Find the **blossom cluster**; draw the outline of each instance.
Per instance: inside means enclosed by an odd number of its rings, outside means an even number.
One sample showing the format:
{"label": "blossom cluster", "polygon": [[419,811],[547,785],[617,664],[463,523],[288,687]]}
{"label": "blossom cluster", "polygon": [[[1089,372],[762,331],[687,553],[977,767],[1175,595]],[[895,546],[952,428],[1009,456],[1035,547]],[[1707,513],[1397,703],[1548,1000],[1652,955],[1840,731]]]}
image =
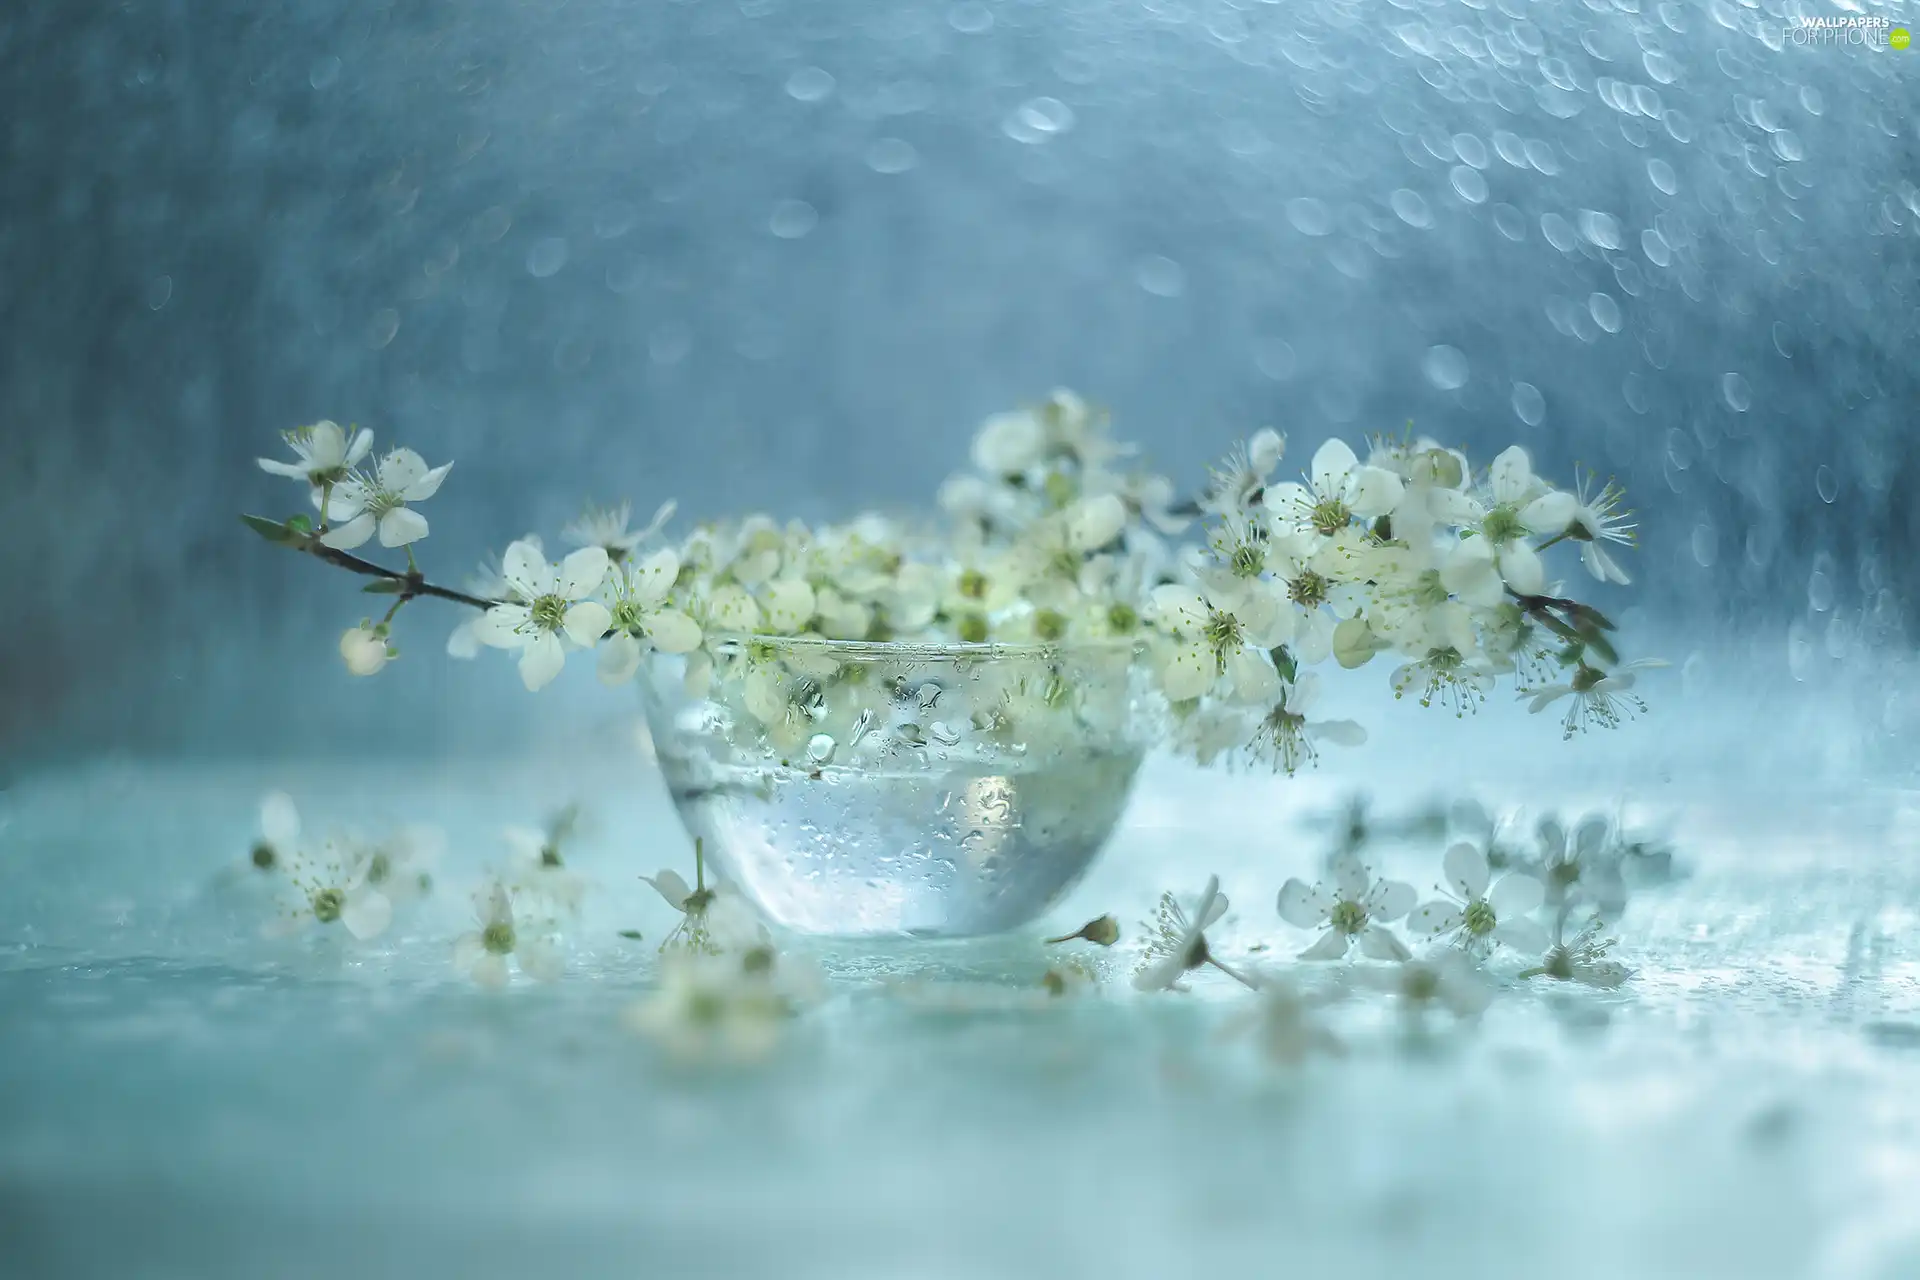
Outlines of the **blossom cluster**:
{"label": "blossom cluster", "polygon": [[[1287,448],[1280,433],[1264,429],[1234,449],[1190,502],[1111,434],[1106,414],[1059,390],[1038,405],[988,418],[973,440],[969,467],[939,489],[940,521],[919,525],[871,514],[820,528],[759,515],[701,525],[670,545],[663,531],[673,504],[635,531],[629,506],[591,509],[565,532],[572,549],[554,563],[537,535],[516,540],[461,593],[428,584],[413,557],[429,526],[414,507],[436,494],[447,471],[400,447],[372,462],[372,433],[324,421],[288,434],[293,461],[260,460],[263,468],[303,484],[312,510],[282,522],[248,517],[261,534],[376,579],[366,590],[397,597],[385,617],[347,629],[339,648],[350,672],[373,675],[394,658],[393,617],[409,599],[434,594],[481,608],[449,637],[448,652],[468,658],[487,646],[515,652],[524,686],[537,691],[559,676],[570,654],[594,651],[599,679],[612,686],[631,680],[655,652],[675,656],[689,692],[731,702],[774,751],[793,754],[830,711],[832,687],[855,679],[831,654],[834,642],[1012,646],[1045,654],[1108,645],[1135,654],[1158,688],[1161,735],[1200,761],[1252,758],[1287,773],[1315,760],[1319,744],[1363,741],[1360,725],[1315,718],[1324,663],[1351,670],[1391,654],[1394,694],[1466,714],[1504,678],[1538,711],[1565,702],[1564,732],[1615,725],[1644,708],[1634,686],[1646,662],[1621,662],[1607,618],[1550,579],[1547,552],[1565,543],[1597,583],[1628,582],[1615,552],[1635,537],[1619,488],[1579,474],[1572,490],[1551,486],[1517,445],[1476,470],[1463,453],[1427,438],[1373,439],[1364,459],[1338,438],[1321,444],[1298,479],[1277,479]],[[388,570],[350,554],[376,536],[382,546],[406,548],[407,568]],[[1085,717],[1057,669],[1043,704]],[[774,642],[798,638],[828,645],[810,660]],[[975,719],[1004,727],[999,711]]]}

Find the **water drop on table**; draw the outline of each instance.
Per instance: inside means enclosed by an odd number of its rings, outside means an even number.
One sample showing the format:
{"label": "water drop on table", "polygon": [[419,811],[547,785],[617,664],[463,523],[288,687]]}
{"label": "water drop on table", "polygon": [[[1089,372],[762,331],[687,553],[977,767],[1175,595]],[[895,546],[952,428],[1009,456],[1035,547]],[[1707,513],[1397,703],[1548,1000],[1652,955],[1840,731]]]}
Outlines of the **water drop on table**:
{"label": "water drop on table", "polygon": [[811,737],[807,745],[807,753],[810,760],[817,765],[824,765],[832,761],[837,745],[833,737],[825,732]]}

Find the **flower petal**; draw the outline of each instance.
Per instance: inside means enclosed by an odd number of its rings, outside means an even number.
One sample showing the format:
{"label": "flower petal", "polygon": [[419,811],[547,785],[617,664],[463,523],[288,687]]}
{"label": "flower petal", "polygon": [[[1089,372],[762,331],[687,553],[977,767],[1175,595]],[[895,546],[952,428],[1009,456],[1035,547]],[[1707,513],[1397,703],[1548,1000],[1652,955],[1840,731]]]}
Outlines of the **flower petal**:
{"label": "flower petal", "polygon": [[385,894],[373,889],[364,887],[347,896],[341,911],[341,921],[353,936],[363,941],[377,937],[386,930],[392,919],[392,904]]}
{"label": "flower petal", "polygon": [[1398,919],[1412,910],[1417,902],[1417,893],[1413,886],[1403,882],[1382,880],[1376,883],[1369,894],[1367,904],[1369,915],[1374,921],[1390,921]]}
{"label": "flower petal", "polygon": [[446,645],[446,651],[449,656],[459,659],[471,659],[477,656],[481,643],[478,632],[479,617],[463,620],[449,635]]}
{"label": "flower petal", "polygon": [[262,837],[284,855],[298,842],[301,827],[299,814],[292,798],[285,793],[276,791],[263,798],[260,809],[260,828]]}
{"label": "flower petal", "polygon": [[1447,884],[1463,898],[1470,900],[1481,897],[1487,890],[1490,877],[1490,871],[1485,853],[1475,845],[1467,842],[1457,842],[1446,851],[1443,860],[1443,871]]}
{"label": "flower petal", "polygon": [[542,633],[526,644],[519,662],[519,670],[525,687],[530,691],[537,691],[552,681],[564,667],[565,651],[558,637],[552,633]]}
{"label": "flower petal", "polygon": [[1211,876],[1196,902],[1194,919],[1196,930],[1204,930],[1216,922],[1227,911],[1229,904],[1228,898],[1219,891],[1218,876]]}
{"label": "flower petal", "polygon": [[262,470],[274,475],[305,481],[308,476],[308,469],[300,463],[288,463],[266,458],[256,458],[257,463]]}
{"label": "flower petal", "polygon": [[427,465],[419,453],[409,448],[402,447],[395,449],[382,458],[377,468],[377,477],[380,487],[390,493],[401,494],[412,485],[419,481],[428,471]]}
{"label": "flower petal", "polygon": [[1407,927],[1411,933],[1422,936],[1436,937],[1457,930],[1464,921],[1462,914],[1454,904],[1441,900],[1435,900],[1417,908],[1407,916]]}
{"label": "flower petal", "polygon": [[1318,928],[1325,924],[1335,904],[1332,895],[1295,877],[1287,880],[1278,894],[1277,901],[1278,914],[1286,922],[1299,928]]}
{"label": "flower petal", "polygon": [[1353,473],[1352,493],[1349,499],[1350,510],[1357,516],[1370,519],[1389,514],[1400,500],[1405,487],[1399,477],[1381,468],[1364,466]]}
{"label": "flower petal", "polygon": [[1509,873],[1492,886],[1487,899],[1499,918],[1524,916],[1539,908],[1544,899],[1544,891],[1540,881],[1529,875],[1518,873]]}
{"label": "flower petal", "polygon": [[1508,504],[1529,501],[1534,479],[1529,456],[1523,447],[1514,444],[1496,457],[1490,469],[1490,479],[1495,503]]}
{"label": "flower petal", "polygon": [[1292,527],[1302,523],[1314,505],[1313,494],[1303,485],[1296,482],[1284,482],[1277,485],[1269,486],[1264,492],[1262,501],[1268,510]]}
{"label": "flower petal", "polygon": [[665,869],[652,877],[641,878],[654,887],[672,908],[678,911],[684,911],[686,901],[692,891],[682,877],[676,872],[670,869]]}
{"label": "flower petal", "polygon": [[1372,875],[1358,858],[1350,854],[1342,854],[1334,858],[1330,869],[1341,899],[1357,903],[1365,900],[1372,885]]}
{"label": "flower petal", "polygon": [[1178,702],[1200,697],[1211,689],[1217,677],[1217,661],[1210,647],[1200,640],[1174,646],[1160,672],[1163,692],[1170,701]]}
{"label": "flower petal", "polygon": [[404,546],[425,538],[428,534],[428,522],[424,517],[408,508],[403,506],[391,509],[379,519],[379,538],[382,545],[389,548]]}
{"label": "flower petal", "polygon": [[1525,954],[1538,955],[1546,951],[1550,944],[1550,940],[1545,929],[1532,920],[1521,918],[1500,921],[1493,930],[1493,936],[1496,940]]}
{"label": "flower petal", "polygon": [[453,464],[449,462],[429,471],[403,489],[400,494],[403,499],[410,502],[423,501],[433,496],[438,490]]}
{"label": "flower petal", "polygon": [[641,622],[656,648],[666,653],[674,654],[691,652],[701,644],[703,636],[700,626],[691,618],[678,610],[666,609],[643,614]]}
{"label": "flower petal", "polygon": [[342,460],[345,466],[354,467],[363,459],[372,448],[374,441],[373,431],[363,428],[357,431],[351,441],[346,447]]}
{"label": "flower petal", "polygon": [[1328,961],[1338,959],[1346,955],[1350,941],[1349,936],[1341,930],[1329,929],[1315,943],[1299,954],[1298,959],[1306,961]]}
{"label": "flower petal", "polygon": [[1323,497],[1343,496],[1342,490],[1346,480],[1357,464],[1357,459],[1352,449],[1338,438],[1331,438],[1321,445],[1312,458],[1309,475],[1316,495]]}
{"label": "flower petal", "polygon": [[471,970],[472,978],[482,987],[491,990],[504,989],[508,984],[510,975],[504,957],[493,953],[486,953],[473,963]]}
{"label": "flower petal", "polygon": [[1523,541],[1515,540],[1502,548],[1499,555],[1500,574],[1513,590],[1524,595],[1538,595],[1544,589],[1545,579],[1544,565],[1535,549]]}
{"label": "flower petal", "polygon": [[503,556],[501,574],[503,580],[514,594],[524,600],[528,601],[551,592],[556,584],[556,574],[537,543],[522,539],[510,545]]}
{"label": "flower petal", "polygon": [[630,680],[638,670],[643,654],[639,641],[630,635],[622,633],[612,637],[602,645],[596,668],[597,674],[601,682],[610,686],[617,686]]}
{"label": "flower petal", "polygon": [[563,619],[562,628],[569,639],[582,648],[590,648],[597,644],[606,633],[611,623],[611,616],[607,607],[597,601],[585,600],[568,606]]}
{"label": "flower petal", "polygon": [[1522,525],[1536,535],[1556,535],[1565,531],[1572,522],[1578,511],[1578,502],[1574,495],[1561,491],[1553,491],[1535,499],[1522,508],[1518,515]]}
{"label": "flower petal", "polygon": [[475,638],[481,643],[494,647],[513,649],[523,647],[531,639],[531,612],[526,606],[517,604],[500,604],[492,607],[471,622]]}
{"label": "flower petal", "polygon": [[545,982],[557,981],[562,975],[564,970],[564,960],[559,948],[548,939],[536,937],[521,942],[515,953],[523,972],[538,981]]}
{"label": "flower petal", "polygon": [[635,603],[644,608],[649,608],[664,600],[676,581],[680,566],[679,556],[669,548],[654,553],[632,569],[628,579],[628,586]]}
{"label": "flower petal", "polygon": [[377,523],[371,512],[362,511],[344,523],[329,530],[320,537],[321,544],[333,549],[350,550],[363,545],[374,533]]}
{"label": "flower petal", "polygon": [[582,548],[569,554],[560,565],[559,593],[568,601],[581,600],[597,591],[606,577],[609,566],[609,559],[604,549],[596,546]]}
{"label": "flower petal", "polygon": [[1391,931],[1379,925],[1371,924],[1359,934],[1358,940],[1361,952],[1368,957],[1377,960],[1405,962],[1411,958],[1411,953],[1402,941]]}

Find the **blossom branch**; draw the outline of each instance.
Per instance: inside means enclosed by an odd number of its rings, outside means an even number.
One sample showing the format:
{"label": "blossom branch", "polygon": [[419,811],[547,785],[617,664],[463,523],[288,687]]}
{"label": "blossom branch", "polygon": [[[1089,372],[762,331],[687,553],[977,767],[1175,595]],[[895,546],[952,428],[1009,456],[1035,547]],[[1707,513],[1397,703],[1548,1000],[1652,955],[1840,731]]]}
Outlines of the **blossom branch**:
{"label": "blossom branch", "polygon": [[[248,515],[242,517],[247,524],[269,541],[315,556],[325,562],[359,575],[375,578],[392,585],[390,593],[398,596],[400,603],[422,596],[439,598],[485,610],[501,602],[465,593],[426,581],[415,564],[409,547],[409,568],[405,571],[391,570],[343,550],[326,546],[307,526],[304,516],[284,523],[275,522],[262,517]],[[379,587],[368,587],[372,591],[380,591]]]}

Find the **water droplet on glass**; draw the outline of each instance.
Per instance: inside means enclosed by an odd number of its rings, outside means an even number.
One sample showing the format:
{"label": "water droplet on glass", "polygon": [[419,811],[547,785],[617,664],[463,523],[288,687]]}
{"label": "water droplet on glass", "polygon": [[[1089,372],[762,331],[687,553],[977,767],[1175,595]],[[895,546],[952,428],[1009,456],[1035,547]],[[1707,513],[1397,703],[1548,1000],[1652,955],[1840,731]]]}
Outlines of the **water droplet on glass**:
{"label": "water droplet on glass", "polygon": [[1152,295],[1169,298],[1176,297],[1183,293],[1186,285],[1186,273],[1180,265],[1169,258],[1155,255],[1142,259],[1136,266],[1136,281],[1142,289]]}
{"label": "water droplet on glass", "polygon": [[1390,194],[1389,203],[1397,217],[1410,226],[1423,229],[1431,226],[1433,221],[1426,202],[1418,193],[1406,188],[1399,188]]}
{"label": "water droplet on glass", "polygon": [[1612,215],[1596,210],[1582,210],[1579,215],[1579,224],[1582,235],[1590,242],[1603,249],[1618,250],[1621,246],[1619,222]]}
{"label": "water droplet on glass", "polygon": [[1443,390],[1456,390],[1467,382],[1469,374],[1468,362],[1463,352],[1454,347],[1442,344],[1430,347],[1423,358],[1422,369],[1428,380],[1436,387]]}
{"label": "water droplet on glass", "polygon": [[1656,188],[1666,194],[1672,195],[1677,193],[1677,175],[1671,164],[1658,158],[1648,160],[1647,167],[1648,178]]}
{"label": "water droplet on glass", "polygon": [[1493,213],[1494,225],[1501,235],[1512,241],[1519,242],[1525,238],[1525,217],[1515,206],[1503,203],[1494,206]]}
{"label": "water droplet on glass", "polygon": [[948,12],[948,23],[954,30],[967,34],[979,34],[990,30],[994,23],[993,15],[986,5],[975,0],[966,0],[966,2],[954,5]]}
{"label": "water droplet on glass", "polygon": [[1717,560],[1717,533],[1711,524],[1702,523],[1695,526],[1690,539],[1692,554],[1697,564],[1704,568],[1711,567]]}
{"label": "water droplet on glass", "polygon": [[1816,612],[1825,612],[1833,607],[1835,595],[1835,589],[1831,577],[1823,571],[1816,569],[1810,574],[1807,591],[1809,607]]}
{"label": "water droplet on glass", "polygon": [[1523,144],[1525,156],[1529,165],[1537,171],[1547,176],[1557,175],[1559,171],[1559,163],[1551,147],[1540,139],[1528,139]]}
{"label": "water droplet on glass", "polygon": [[1285,208],[1287,219],[1295,229],[1307,236],[1318,237],[1328,235],[1331,230],[1331,217],[1326,205],[1315,197],[1297,197],[1287,201]]}
{"label": "water droplet on glass", "polygon": [[1747,380],[1737,372],[1730,372],[1723,375],[1721,382],[1722,395],[1728,405],[1737,412],[1746,412],[1751,405],[1751,391]]}
{"label": "water droplet on glass", "polygon": [[1563,252],[1572,251],[1577,241],[1572,225],[1563,216],[1550,212],[1541,216],[1540,223],[1542,234],[1552,246]]}
{"label": "water droplet on glass", "polygon": [[848,739],[848,743],[850,747],[857,745],[870,729],[875,715],[870,707],[862,710],[855,723]]}
{"label": "water droplet on glass", "polygon": [[1771,141],[1772,148],[1777,156],[1784,161],[1796,162],[1805,158],[1804,146],[1798,135],[1791,130],[1782,129],[1772,134]]}
{"label": "water droplet on glass", "polygon": [[1470,133],[1456,133],[1451,139],[1454,152],[1463,163],[1475,169],[1485,169],[1491,161],[1486,145],[1476,136]]}
{"label": "water droplet on glass", "polygon": [[146,305],[154,312],[166,307],[173,291],[173,283],[170,275],[163,274],[151,280],[146,288],[145,299]]}
{"label": "water droplet on glass", "polygon": [[1663,236],[1655,228],[1643,231],[1641,238],[1642,249],[1646,257],[1657,266],[1664,267],[1670,265],[1672,258],[1670,248]]}
{"label": "water droplet on glass", "polygon": [[1838,491],[1838,481],[1835,472],[1827,464],[1821,464],[1816,470],[1816,489],[1823,502],[1830,504],[1836,500]]}
{"label": "water droplet on glass", "polygon": [[314,90],[323,90],[328,88],[338,80],[342,69],[342,62],[337,56],[327,55],[315,60],[310,67],[309,82]]}
{"label": "water droplet on glass", "polygon": [[830,734],[821,733],[815,735],[807,742],[807,753],[809,758],[815,765],[824,765],[830,763],[833,759],[837,744]]}
{"label": "water droplet on glass", "polygon": [[400,312],[391,308],[384,308],[374,312],[368,321],[367,332],[367,343],[370,349],[383,349],[391,343],[397,334],[401,321]]}
{"label": "water droplet on glass", "polygon": [[828,71],[816,66],[810,66],[794,71],[786,81],[786,92],[793,98],[802,102],[817,102],[825,99],[834,91],[836,80]]}
{"label": "water droplet on glass", "polygon": [[1514,384],[1511,399],[1513,410],[1522,421],[1531,426],[1538,426],[1543,421],[1545,410],[1544,398],[1539,389],[1530,383],[1522,381]]}
{"label": "water droplet on glass", "polygon": [[512,214],[503,206],[492,206],[474,217],[469,225],[468,234],[472,243],[479,244],[498,242],[512,225]]}
{"label": "water droplet on glass", "polygon": [[1038,97],[1025,102],[1009,116],[1002,127],[1005,133],[1016,141],[1032,144],[1045,142],[1055,136],[1070,131],[1076,121],[1072,109],[1058,99],[1050,97]]}
{"label": "water droplet on glass", "polygon": [[882,174],[898,174],[913,168],[918,162],[917,152],[909,143],[897,138],[883,138],[875,141],[867,150],[866,162],[871,169]]}
{"label": "water droplet on glass", "polygon": [[955,746],[960,740],[960,734],[944,722],[935,721],[928,728],[929,735],[939,743],[946,746]]}
{"label": "water droplet on glass", "polygon": [[1609,333],[1618,333],[1622,325],[1622,314],[1618,302],[1605,292],[1594,292],[1589,299],[1589,311],[1595,323],[1602,329]]}
{"label": "water droplet on glass", "polygon": [[1450,183],[1457,194],[1464,200],[1472,204],[1484,203],[1489,194],[1489,187],[1485,177],[1476,169],[1461,165],[1453,168],[1450,172]]}
{"label": "water droplet on glass", "polygon": [[1515,168],[1528,168],[1524,142],[1515,134],[1505,131],[1497,131],[1492,135],[1495,151],[1505,163]]}
{"label": "water droplet on glass", "polygon": [[1255,366],[1262,375],[1276,381],[1285,381],[1293,377],[1298,367],[1297,354],[1292,346],[1283,340],[1274,339],[1256,342],[1254,353]]}
{"label": "water droplet on glass", "polygon": [[1662,84],[1671,84],[1678,78],[1678,65],[1669,55],[1657,50],[1648,50],[1643,56],[1642,63],[1650,79]]}
{"label": "water droplet on glass", "polygon": [[812,205],[798,199],[783,199],[775,204],[769,219],[769,228],[774,236],[784,239],[799,239],[809,234],[817,226],[818,216]]}
{"label": "water droplet on glass", "polygon": [[569,251],[567,241],[560,237],[549,237],[536,241],[529,250],[526,261],[526,267],[529,273],[537,278],[548,278],[560,271],[567,261]]}

